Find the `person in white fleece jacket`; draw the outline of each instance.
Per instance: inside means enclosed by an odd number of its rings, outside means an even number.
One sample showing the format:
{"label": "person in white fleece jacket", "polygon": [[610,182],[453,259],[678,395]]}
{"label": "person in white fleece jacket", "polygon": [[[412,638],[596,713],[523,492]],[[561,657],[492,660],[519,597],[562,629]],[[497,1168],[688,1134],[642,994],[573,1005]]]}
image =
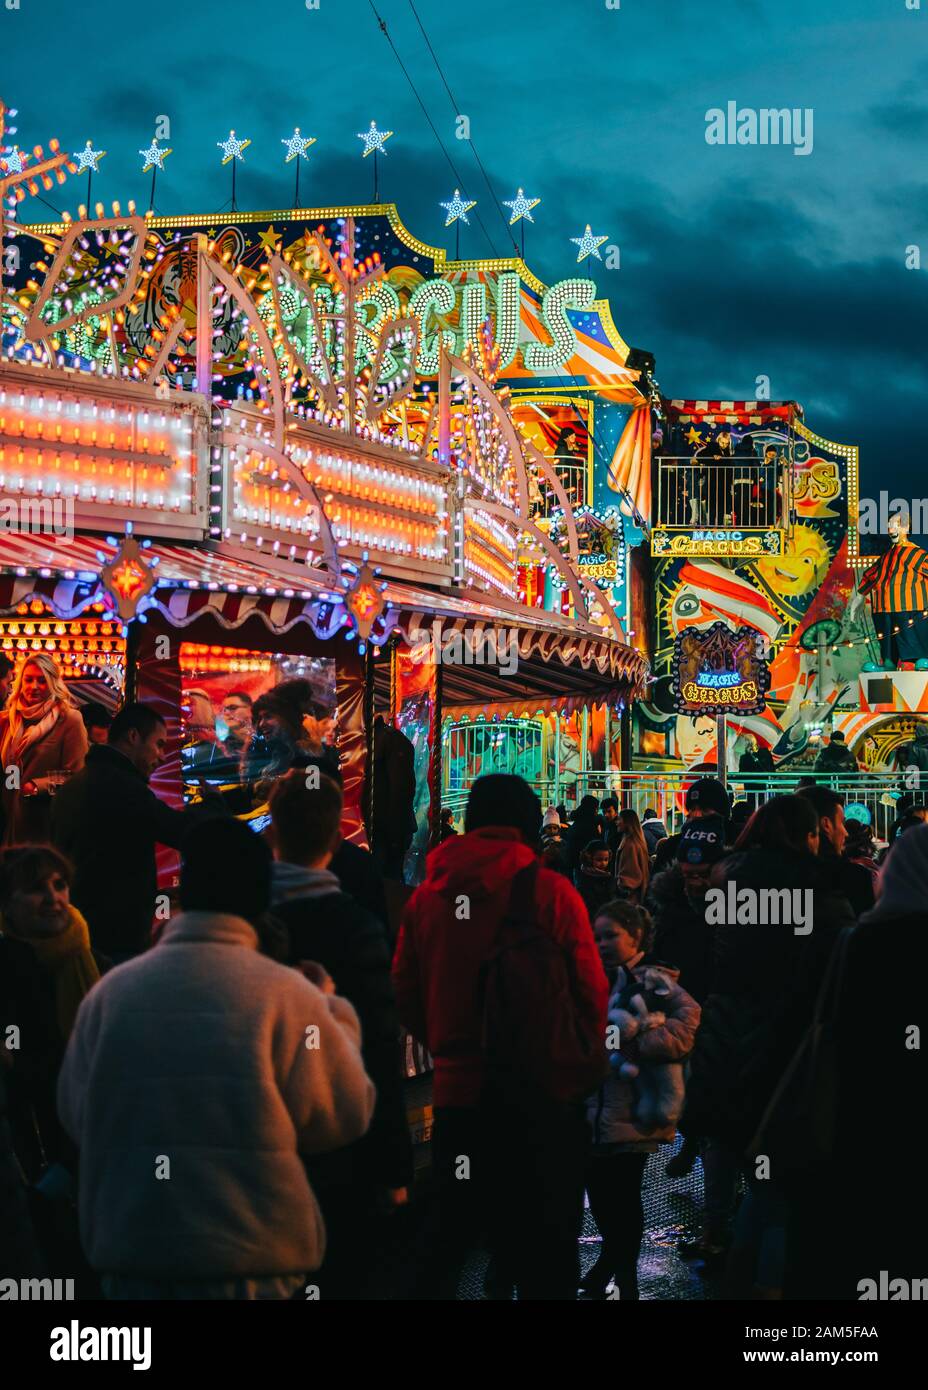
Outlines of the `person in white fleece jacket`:
{"label": "person in white fleece jacket", "polygon": [[195,826],[185,844],[180,893],[183,912],[167,924],[157,947],[107,974],[82,1002],[60,1074],[57,1105],[63,1125],[80,1148],[80,1223],[84,1249],[109,1298],[287,1298],[322,1261],[326,1249],[323,1221],[300,1156],[328,1152],[357,1140],[369,1128],[376,1092],[362,1065],[358,1017],[325,976],[321,990],[300,972],[260,955],[253,921],[266,911],[270,896],[271,854],[263,840],[235,819],[216,819]]}

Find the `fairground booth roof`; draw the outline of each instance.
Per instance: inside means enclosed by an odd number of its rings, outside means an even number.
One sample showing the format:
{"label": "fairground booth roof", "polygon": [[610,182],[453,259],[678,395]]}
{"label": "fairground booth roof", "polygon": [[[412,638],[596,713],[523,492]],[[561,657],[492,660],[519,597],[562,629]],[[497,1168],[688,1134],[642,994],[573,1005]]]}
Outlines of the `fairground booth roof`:
{"label": "fairground booth roof", "polygon": [[[613,414],[606,473],[617,505],[634,518],[635,493],[616,479],[646,475],[650,465],[649,404],[606,304],[582,275],[546,288],[519,259],[457,262],[409,234],[392,205],[163,217],[103,206],[49,223],[26,221],[30,197],[76,170],[52,141],[48,151],[0,158],[4,256],[0,430],[0,491],[7,511],[0,543],[0,611],[40,601],[53,616],[68,617],[96,604],[127,622],[154,605],[179,627],[207,608],[228,628],[257,613],[275,633],[307,621],[319,637],[343,634],[373,647],[433,620],[519,629],[523,678],[547,693],[637,691],[646,677],[646,659],[628,642],[620,610],[581,563],[582,520],[554,465],[548,434],[524,424],[529,401],[586,398]],[[468,695],[487,699],[494,676],[466,682]],[[525,575],[543,571],[554,583],[527,585]]]}

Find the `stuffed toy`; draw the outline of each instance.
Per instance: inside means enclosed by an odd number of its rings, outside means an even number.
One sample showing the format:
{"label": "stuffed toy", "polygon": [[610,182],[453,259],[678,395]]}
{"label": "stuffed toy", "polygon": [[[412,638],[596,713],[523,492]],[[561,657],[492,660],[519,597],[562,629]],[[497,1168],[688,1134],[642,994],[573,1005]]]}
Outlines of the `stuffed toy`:
{"label": "stuffed toy", "polygon": [[631,977],[613,999],[608,1015],[609,1024],[618,1025],[620,1046],[610,1053],[610,1064],[617,1073],[631,1084],[635,1097],[633,1116],[636,1125],[644,1132],[675,1126],[682,1110],[685,1091],[683,1064],[678,1061],[655,1063],[641,1060],[641,1043],[648,1033],[666,1024],[666,1014],[656,1006],[671,992],[669,982],[662,971],[646,968]]}

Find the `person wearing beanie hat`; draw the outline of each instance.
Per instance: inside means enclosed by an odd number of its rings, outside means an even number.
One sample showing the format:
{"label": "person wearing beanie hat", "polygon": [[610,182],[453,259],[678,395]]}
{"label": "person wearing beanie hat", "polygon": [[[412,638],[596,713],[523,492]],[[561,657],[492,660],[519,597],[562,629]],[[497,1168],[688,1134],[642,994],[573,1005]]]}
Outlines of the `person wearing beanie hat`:
{"label": "person wearing beanie hat", "polygon": [[[730,799],[725,787],[716,777],[702,777],[693,782],[687,791],[685,799],[687,822],[711,815],[721,817],[726,823],[730,815]],[[655,852],[654,867],[655,874],[667,869],[676,861],[679,834],[675,834],[659,842]]]}
{"label": "person wearing beanie hat", "polygon": [[715,814],[727,819],[730,812],[730,799],[724,786],[717,778],[705,777],[697,779],[686,792],[686,807],[688,818],[692,818],[695,812],[701,815]]}
{"label": "person wearing beanie hat", "polygon": [[542,861],[546,866],[563,875],[573,882],[573,877],[567,861],[564,826],[557,808],[551,807],[545,812],[539,843],[539,851]]}

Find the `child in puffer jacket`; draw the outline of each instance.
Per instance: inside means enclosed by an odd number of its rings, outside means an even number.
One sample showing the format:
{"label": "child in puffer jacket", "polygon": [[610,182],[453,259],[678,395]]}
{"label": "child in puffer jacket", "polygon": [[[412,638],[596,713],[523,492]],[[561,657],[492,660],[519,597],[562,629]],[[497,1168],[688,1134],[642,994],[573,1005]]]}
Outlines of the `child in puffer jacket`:
{"label": "child in puffer jacket", "polygon": [[626,901],[616,900],[601,906],[594,920],[594,934],[611,987],[606,1041],[610,1059],[610,1075],[588,1103],[588,1116],[593,1132],[593,1146],[587,1168],[586,1185],[591,1210],[603,1241],[600,1257],[581,1283],[585,1294],[602,1300],[613,1277],[620,1299],[638,1300],[637,1263],[644,1226],[641,1187],[647,1158],[661,1143],[673,1141],[684,1096],[683,1061],[692,1049],[700,1018],[700,1007],[677,983],[679,971],[646,955],[653,929],[648,912]]}

